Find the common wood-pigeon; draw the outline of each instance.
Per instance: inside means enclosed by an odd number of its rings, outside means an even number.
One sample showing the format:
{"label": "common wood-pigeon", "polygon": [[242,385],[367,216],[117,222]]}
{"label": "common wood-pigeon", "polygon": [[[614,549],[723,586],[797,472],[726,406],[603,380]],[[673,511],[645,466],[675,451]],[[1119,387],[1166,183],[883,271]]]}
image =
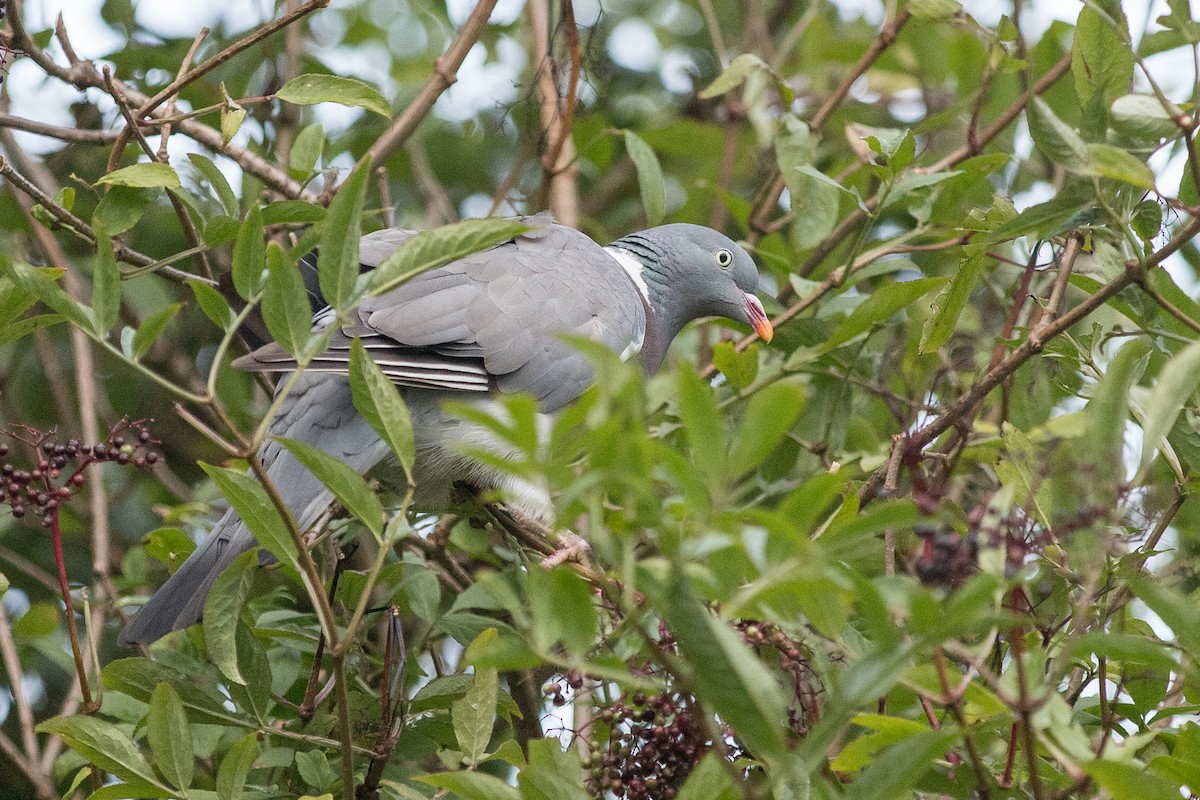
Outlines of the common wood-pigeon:
{"label": "common wood-pigeon", "polygon": [[[715,315],[746,323],[769,341],[772,327],[755,294],[759,276],[750,255],[727,237],[702,225],[672,224],[632,233],[603,248],[578,231],[541,216],[524,219],[534,229],[502,245],[427,272],[389,292],[362,302],[295,383],[270,428],[271,435],[299,440],[335,456],[362,474],[389,456],[389,449],[353,406],[347,373],[351,341],[356,337],[402,392],[412,418],[415,443],[414,508],[429,511],[445,510],[456,481],[494,490],[527,513],[546,517],[550,502],[542,489],[468,457],[463,448],[483,448],[507,458],[516,454],[510,445],[442,410],[445,398],[493,406],[495,394],[526,392],[538,401],[541,414],[549,414],[576,399],[593,381],[589,359],[561,338],[563,334],[594,339],[627,356],[638,352],[647,374],[659,370],[671,341],[689,321]],[[212,581],[234,558],[258,544],[231,508],[207,538],[151,598],[119,636],[122,644],[147,643],[199,621]],[[333,499],[332,493],[278,443],[270,439],[258,453],[266,471],[302,530],[313,524]],[[360,251],[363,266],[377,267],[413,233],[390,228],[362,237]],[[234,362],[242,370],[291,372],[296,362],[273,342]],[[316,330],[333,323],[335,315],[327,309],[313,319]]]}

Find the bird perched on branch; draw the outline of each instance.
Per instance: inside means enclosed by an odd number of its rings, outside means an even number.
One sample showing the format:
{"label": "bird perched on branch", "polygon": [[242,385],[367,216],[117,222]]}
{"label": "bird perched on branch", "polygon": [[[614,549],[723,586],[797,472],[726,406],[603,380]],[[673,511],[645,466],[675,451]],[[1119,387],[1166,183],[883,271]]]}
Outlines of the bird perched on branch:
{"label": "bird perched on branch", "polygon": [[[427,272],[385,294],[367,299],[350,312],[350,322],[331,332],[327,348],[312,361],[283,402],[270,430],[272,435],[301,441],[334,456],[364,474],[388,456],[389,448],[352,404],[348,368],[351,342],[358,337],[374,361],[401,390],[412,418],[415,447],[413,507],[431,512],[446,508],[455,482],[499,491],[509,502],[535,516],[544,516],[550,501],[540,489],[466,455],[464,447],[483,448],[509,458],[512,447],[442,410],[442,400],[488,404],[498,394],[523,392],[533,396],[547,415],[578,398],[592,384],[592,364],[562,337],[566,335],[593,339],[628,357],[637,353],[647,374],[657,372],[673,339],[688,322],[711,315],[743,322],[769,341],[773,329],[755,293],[759,278],[751,256],[726,236],[702,226],[674,223],[631,234],[605,247],[543,215],[525,219],[531,230],[503,244]],[[238,556],[258,544],[232,508],[207,538],[153,596],[121,633],[121,643],[148,643],[199,621],[213,579]],[[274,439],[263,445],[258,457],[302,531],[313,523],[334,498],[331,492]],[[390,228],[362,238],[359,257],[365,267],[378,266],[413,233]],[[297,366],[292,355],[273,342],[234,362],[240,369],[286,373]],[[328,310],[315,316],[316,330],[333,324],[336,316]]]}

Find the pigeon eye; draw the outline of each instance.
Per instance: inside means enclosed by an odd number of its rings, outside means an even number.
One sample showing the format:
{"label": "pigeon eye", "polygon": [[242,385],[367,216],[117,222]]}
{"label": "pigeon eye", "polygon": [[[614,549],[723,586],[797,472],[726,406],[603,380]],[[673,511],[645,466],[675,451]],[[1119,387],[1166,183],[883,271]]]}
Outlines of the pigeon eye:
{"label": "pigeon eye", "polygon": [[715,252],[715,262],[722,268],[728,268],[733,263],[734,257],[732,252],[727,249],[721,249]]}

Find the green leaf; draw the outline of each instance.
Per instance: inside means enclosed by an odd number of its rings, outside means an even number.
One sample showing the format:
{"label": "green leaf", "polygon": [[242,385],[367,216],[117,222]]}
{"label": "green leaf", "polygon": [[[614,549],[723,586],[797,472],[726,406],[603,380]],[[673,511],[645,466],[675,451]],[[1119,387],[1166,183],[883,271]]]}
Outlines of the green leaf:
{"label": "green leaf", "polygon": [[528,570],[529,601],[534,623],[532,631],[534,646],[541,652],[550,652],[556,643],[561,642],[569,652],[582,657],[594,647],[599,630],[599,624],[593,602],[591,585],[571,568],[561,565],[551,569],[532,567]]}
{"label": "green leaf", "polygon": [[913,788],[925,773],[932,769],[934,760],[948,748],[958,735],[952,730],[943,729],[914,735],[889,748],[860,773],[843,796],[845,800],[877,800],[881,798],[898,798],[911,796]]}
{"label": "green leaf", "polygon": [[952,18],[962,11],[961,3],[956,0],[909,0],[907,6],[914,18],[921,20],[940,20]]}
{"label": "green leaf", "polygon": [[262,209],[264,225],[271,225],[287,223],[320,223],[325,217],[327,209],[316,203],[299,200],[279,200],[268,204]]}
{"label": "green leaf", "polygon": [[160,683],[169,683],[180,699],[188,716],[193,722],[228,726],[247,724],[226,708],[225,698],[217,688],[216,684],[204,676],[186,675],[172,668],[145,658],[126,658],[111,662],[105,666],[102,672],[103,683],[106,689],[118,691],[148,704],[154,691]]}
{"label": "green leaf", "polygon": [[161,774],[175,786],[185,790],[191,786],[194,773],[194,758],[192,735],[180,697],[169,683],[164,682],[157,685],[151,696],[146,721],[148,740],[155,764]]}
{"label": "green leaf", "polygon": [[264,225],[260,208],[256,205],[252,205],[241,224],[233,251],[232,270],[232,278],[235,289],[242,298],[249,300],[257,293],[262,281],[264,265]]}
{"label": "green leaf", "polygon": [[312,123],[301,130],[296,136],[289,154],[288,167],[289,172],[293,177],[303,180],[312,175],[316,164],[320,157],[325,143],[325,133],[321,123]]}
{"label": "green leaf", "polygon": [[236,470],[213,466],[199,461],[200,466],[213,480],[222,494],[230,503],[259,543],[284,563],[298,569],[298,553],[284,521],[260,484],[253,478]]}
{"label": "green leaf", "polygon": [[700,762],[690,774],[676,797],[676,800],[742,800],[742,795],[731,779],[729,772],[721,762],[721,757],[711,751]]}
{"label": "green leaf", "polygon": [[1103,143],[1087,144],[1088,159],[1085,173],[1122,181],[1142,189],[1151,190],[1155,189],[1155,179],[1151,170],[1141,159],[1122,149]]}
{"label": "green leaf", "polygon": [[1180,784],[1170,781],[1158,774],[1149,771],[1143,766],[1107,760],[1096,760],[1082,765],[1082,769],[1096,781],[1115,800],[1177,800],[1181,797]]}
{"label": "green leaf", "polygon": [[60,268],[38,268],[19,262],[6,262],[2,262],[18,286],[67,319],[71,324],[92,336],[97,327],[94,323],[94,314],[92,309],[76,301],[62,289],[57,280],[64,272]]}
{"label": "green leaf", "polygon": [[1130,389],[1140,375],[1150,351],[1149,346],[1141,340],[1132,340],[1123,346],[1112,359],[1086,407],[1087,419],[1086,447],[1096,468],[1110,474],[1114,481],[1123,471],[1121,456],[1124,439]]}
{"label": "green leaf", "polygon": [[1048,103],[1039,97],[1035,97],[1028,108],[1028,120],[1031,135],[1038,148],[1052,163],[1061,165],[1070,169],[1076,169],[1088,163],[1089,157],[1087,146],[1076,130],[1059,118]]}
{"label": "green leaf", "polygon": [[459,748],[470,766],[475,766],[486,752],[487,746],[491,739],[495,718],[498,693],[498,679],[496,670],[476,668],[474,681],[464,696],[452,704],[451,715],[454,729]]}
{"label": "green leaf", "polygon": [[319,750],[297,751],[294,761],[301,778],[310,788],[321,791],[331,784],[335,776],[324,753]]}
{"label": "green leaf", "polygon": [[330,204],[322,232],[318,254],[318,274],[320,291],[328,304],[336,309],[344,308],[350,298],[360,273],[359,250],[361,212],[366,193],[367,165],[360,163],[351,173]]}
{"label": "green leaf", "polygon": [[139,327],[133,338],[132,350],[134,359],[140,359],[152,346],[167,326],[183,307],[183,303],[173,303],[147,317]]}
{"label": "green leaf", "polygon": [[525,220],[488,219],[475,219],[418,232],[408,239],[391,255],[365,277],[367,291],[374,295],[382,294],[401,285],[421,273],[478,252],[490,249],[512,240],[527,232],[540,230],[549,221],[538,218],[529,218]]}
{"label": "green leaf", "polygon": [[728,475],[738,478],[757,467],[783,440],[803,411],[806,395],[802,384],[788,381],[778,381],[760,389],[752,395],[732,446],[727,465]]}
{"label": "green leaf", "polygon": [[679,414],[691,451],[693,463],[712,480],[720,476],[723,467],[725,452],[724,424],[711,389],[700,377],[690,363],[682,362],[678,370],[678,394]]}
{"label": "green leaf", "polygon": [[1163,438],[1173,427],[1177,418],[1200,384],[1200,341],[1192,343],[1171,358],[1159,371],[1157,381],[1150,394],[1149,400],[1145,403],[1144,432],[1139,472],[1144,472],[1149,465]]}
{"label": "green leaf", "polygon": [[960,268],[953,276],[950,282],[942,288],[933,302],[934,312],[926,321],[923,327],[920,348],[920,353],[933,353],[946,344],[955,330],[960,316],[967,303],[971,293],[977,284],[985,263],[985,253],[981,251],[972,254],[961,262]]}
{"label": "green leaf", "polygon": [[245,680],[245,684],[227,683],[226,687],[230,695],[239,708],[248,711],[260,725],[268,724],[272,690],[271,667],[265,648],[248,626],[239,620],[236,626],[235,637],[235,645],[237,658],[237,671]]}
{"label": "green leaf", "polygon": [[[1124,17],[1118,6],[1110,6],[1108,14],[1102,14],[1096,8],[1085,4],[1079,13],[1073,38],[1071,66],[1079,99],[1085,105],[1095,94],[1100,93],[1105,108],[1116,98],[1128,92],[1133,78],[1134,60]],[[1118,30],[1113,23],[1123,28]]]}
{"label": "green leaf", "polygon": [[290,80],[275,94],[278,99],[298,105],[310,105],[323,102],[331,102],[346,106],[364,108],[389,119],[392,113],[389,104],[380,92],[369,84],[359,80],[324,74],[304,74]]}
{"label": "green leaf", "polygon": [[180,178],[168,164],[153,162],[136,164],[116,170],[103,176],[96,181],[95,185],[104,184],[137,188],[153,188],[158,187],[176,190],[181,188]]}
{"label": "green leaf", "polygon": [[1127,94],[1116,99],[1111,106],[1113,128],[1127,136],[1156,142],[1160,139],[1172,138],[1180,133],[1180,129],[1173,120],[1182,114],[1181,110],[1172,104],[1166,109],[1155,95]]}
{"label": "green leaf", "polygon": [[758,347],[753,345],[742,352],[737,352],[733,342],[723,341],[714,345],[712,358],[713,364],[725,377],[731,385],[738,389],[744,389],[751,385],[757,376],[758,370]]}
{"label": "green leaf", "polygon": [[26,318],[0,326],[0,345],[11,341],[15,341],[37,330],[63,321],[64,317],[59,314],[43,314]]}
{"label": "green leaf", "polygon": [[783,758],[787,748],[784,735],[787,705],[778,682],[764,664],[748,648],[731,628],[702,605],[689,588],[681,572],[676,571],[671,577],[663,607],[663,616],[686,661],[691,667],[690,683],[699,699],[714,708],[759,759],[770,761]]}
{"label": "green leaf", "polygon": [[173,795],[170,788],[161,783],[132,740],[115,725],[93,716],[78,715],[70,717],[57,717],[43,721],[35,729],[40,733],[57,736],[85,759],[122,780],[137,781],[150,785],[163,792],[164,797]]}
{"label": "green leaf", "polygon": [[225,212],[231,216],[238,216],[239,207],[236,196],[224,175],[212,160],[198,153],[189,153],[188,158],[193,166],[211,185]]}
{"label": "green leaf", "polygon": [[235,320],[235,315],[224,297],[211,285],[199,280],[193,279],[186,282],[192,290],[198,305],[204,314],[223,331],[228,330]]}
{"label": "green leaf", "polygon": [[407,479],[411,483],[415,452],[412,422],[407,408],[397,388],[370,357],[358,338],[352,342],[349,366],[349,377],[354,405],[372,427],[388,445],[399,460]]}
{"label": "green leaf", "polygon": [[113,186],[102,196],[93,213],[93,223],[96,228],[101,228],[110,236],[119,235],[133,228],[141,219],[152,204],[150,193],[146,191],[122,186]]}
{"label": "green leaf", "polygon": [[96,335],[103,340],[116,322],[120,310],[121,294],[121,280],[111,241],[102,230],[96,230],[97,248],[93,278],[92,306],[96,323],[95,327]]}
{"label": "green leaf", "polygon": [[1110,631],[1094,631],[1083,634],[1076,642],[1073,653],[1077,658],[1093,654],[1126,664],[1144,665],[1165,671],[1177,670],[1180,665],[1170,653],[1171,646],[1148,636],[1118,633]]}
{"label": "green leaf", "polygon": [[271,241],[266,250],[267,280],[262,301],[262,316],[271,335],[285,350],[294,355],[299,355],[308,341],[312,326],[311,308],[305,286],[296,264],[288,259],[286,253],[278,243]]}
{"label": "green leaf", "polygon": [[879,287],[844,320],[837,326],[824,344],[822,350],[828,351],[866,332],[879,323],[884,321],[930,292],[943,286],[949,279],[944,277],[936,277],[893,283]]}
{"label": "green leaf", "polygon": [[464,800],[523,800],[520,792],[506,782],[490,774],[473,771],[462,771],[458,772],[443,772],[414,776],[414,780],[436,787],[449,790]]}
{"label": "green leaf", "polygon": [[216,774],[216,791],[220,800],[241,800],[247,777],[258,755],[258,734],[253,732],[246,735],[232,746],[221,761]]}
{"label": "green leaf", "polygon": [[626,130],[624,134],[626,149],[635,166],[638,177],[641,195],[648,225],[655,226],[661,223],[665,212],[665,183],[662,169],[657,156],[649,145],[632,131]]}
{"label": "green leaf", "polygon": [[1178,637],[1185,652],[1189,653],[1189,660],[1195,665],[1200,649],[1200,628],[1195,623],[1196,612],[1194,599],[1183,594],[1179,590],[1163,581],[1160,577],[1152,577],[1141,574],[1133,567],[1123,565],[1120,573],[1136,597],[1144,603],[1166,623]]}
{"label": "green leaf", "polygon": [[239,130],[246,116],[246,110],[230,96],[223,81],[219,86],[223,99],[220,115],[220,127],[223,143],[228,144]]}
{"label": "green leaf", "polygon": [[1148,243],[1161,232],[1163,223],[1163,208],[1156,200],[1148,199],[1139,203],[1135,207],[1131,217],[1130,224],[1134,231],[1142,241]]}
{"label": "green leaf", "polygon": [[378,498],[370,489],[363,477],[338,458],[303,442],[279,437],[274,437],[282,444],[337,497],[338,501],[367,527],[378,539],[383,535],[383,510]]}
{"label": "green leaf", "polygon": [[769,66],[760,58],[756,54],[744,53],[735,57],[712,84],[699,92],[699,99],[711,99],[725,94],[741,85],[751,73],[761,70],[770,72]]}
{"label": "green leaf", "polygon": [[236,684],[245,685],[248,679],[239,671],[237,632],[239,620],[259,565],[257,549],[253,549],[238,556],[215,578],[205,602],[202,622],[206,644],[210,658],[225,677]]}
{"label": "green leaf", "polygon": [[1168,0],[1168,13],[1157,18],[1157,22],[1169,31],[1181,35],[1183,43],[1193,44],[1200,43],[1200,24],[1192,19],[1189,0]]}

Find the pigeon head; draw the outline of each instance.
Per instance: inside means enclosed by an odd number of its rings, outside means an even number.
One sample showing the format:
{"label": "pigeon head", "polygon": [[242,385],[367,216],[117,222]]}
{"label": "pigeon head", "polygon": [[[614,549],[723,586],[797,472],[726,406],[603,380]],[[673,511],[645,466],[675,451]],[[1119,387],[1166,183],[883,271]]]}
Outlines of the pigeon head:
{"label": "pigeon head", "polygon": [[[755,295],[758,284],[758,269],[745,250],[723,234],[703,226],[677,223],[657,227],[628,235],[612,243],[609,247],[639,284],[644,284],[650,312],[646,341],[642,351],[642,361],[648,372],[654,372],[660,365],[670,343],[686,324],[701,317],[718,316],[748,324],[763,340],[770,341],[773,329],[761,303]],[[631,257],[637,263],[631,265],[624,257]]]}

